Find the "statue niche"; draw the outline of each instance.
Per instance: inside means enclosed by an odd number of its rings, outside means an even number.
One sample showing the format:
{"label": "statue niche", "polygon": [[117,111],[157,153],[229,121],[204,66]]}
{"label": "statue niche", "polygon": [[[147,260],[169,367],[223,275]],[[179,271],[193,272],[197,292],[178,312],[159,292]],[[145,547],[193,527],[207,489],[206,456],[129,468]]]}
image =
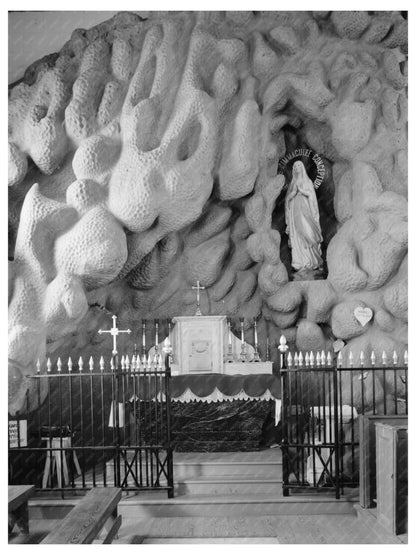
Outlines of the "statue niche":
{"label": "statue niche", "polygon": [[285,202],[286,233],[289,238],[288,242],[292,257],[291,266],[296,272],[293,279],[315,279],[322,276],[323,268],[321,245],[323,239],[320,225],[318,204],[313,184],[306,171],[304,164],[300,161],[296,161],[293,165],[292,172],[292,178],[287,191]]}

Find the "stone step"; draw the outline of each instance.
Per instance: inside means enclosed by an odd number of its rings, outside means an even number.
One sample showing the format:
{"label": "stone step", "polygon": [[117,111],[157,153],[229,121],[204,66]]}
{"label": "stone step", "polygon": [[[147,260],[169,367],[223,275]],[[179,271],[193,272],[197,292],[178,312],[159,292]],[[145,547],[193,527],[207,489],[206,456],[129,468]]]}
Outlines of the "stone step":
{"label": "stone step", "polygon": [[285,515],[300,515],[309,514],[313,515],[348,514],[354,514],[352,503],[344,499],[336,500],[334,496],[320,495],[285,497],[268,493],[268,494],[201,495],[186,495],[178,496],[172,499],[145,499],[135,496],[124,498],[119,505],[120,513],[129,518],[174,517],[216,516]]}
{"label": "stone step", "polygon": [[265,478],[280,478],[282,475],[282,467],[281,463],[265,462],[208,462],[178,462],[174,463],[174,477],[175,481],[180,481],[188,478],[190,479],[200,477],[225,477],[240,476],[256,478],[264,477]]}
{"label": "stone step", "polygon": [[[277,538],[271,537],[242,537],[206,538],[165,538],[149,537],[151,538],[144,538],[139,542],[137,541],[133,543],[150,544],[276,544],[280,543]],[[112,543],[118,543],[117,541]]]}
{"label": "stone step", "polygon": [[212,495],[216,494],[221,495],[248,494],[270,494],[281,495],[282,489],[282,480],[268,477],[254,478],[250,475],[247,477],[236,474],[228,476],[199,476],[195,479],[188,479],[175,481],[175,495]]}
{"label": "stone step", "polygon": [[[158,492],[141,492],[135,494],[124,495],[119,505],[119,512],[125,519],[143,519],[155,517],[209,517],[234,516],[232,517],[275,515],[313,515],[354,514],[353,501],[345,499],[337,500],[333,497],[322,493],[308,496],[293,495],[289,497],[267,494],[201,495],[184,495],[168,499],[165,491]],[[44,499],[34,498],[29,501],[29,519],[62,519],[75,506],[79,497],[64,499]]]}

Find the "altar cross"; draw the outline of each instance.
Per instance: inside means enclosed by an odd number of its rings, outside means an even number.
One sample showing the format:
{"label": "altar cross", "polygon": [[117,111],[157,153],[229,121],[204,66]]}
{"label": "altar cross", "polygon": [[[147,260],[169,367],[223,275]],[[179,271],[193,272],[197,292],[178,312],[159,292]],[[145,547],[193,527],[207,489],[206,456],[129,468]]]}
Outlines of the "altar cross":
{"label": "altar cross", "polygon": [[116,325],[117,318],[118,317],[114,315],[112,316],[113,322],[113,327],[109,330],[101,330],[103,329],[98,330],[99,335],[100,334],[105,333],[110,333],[113,337],[113,349],[112,354],[113,356],[117,355],[117,336],[121,333],[126,333],[130,334],[131,333],[130,329],[125,330],[121,330],[117,328],[117,323]]}
{"label": "altar cross", "polygon": [[195,315],[196,316],[201,316],[202,314],[200,308],[200,290],[204,290],[206,288],[203,286],[201,286],[199,280],[197,280],[197,284],[196,286],[192,286],[192,289],[197,291],[197,309]]}

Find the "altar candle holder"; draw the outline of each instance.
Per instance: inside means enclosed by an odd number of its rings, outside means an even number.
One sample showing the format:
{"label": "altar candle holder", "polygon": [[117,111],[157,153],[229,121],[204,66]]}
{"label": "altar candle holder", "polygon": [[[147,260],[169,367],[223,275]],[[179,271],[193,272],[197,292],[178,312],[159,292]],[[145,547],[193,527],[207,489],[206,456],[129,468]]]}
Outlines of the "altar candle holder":
{"label": "altar candle holder", "polygon": [[254,318],[254,353],[253,362],[259,362],[261,361],[258,350],[258,343],[257,324],[257,320],[258,319]]}
{"label": "altar candle holder", "polygon": [[227,317],[228,342],[228,348],[226,358],[226,363],[230,363],[234,362],[233,350],[232,345],[232,340],[231,323],[231,319]]}
{"label": "altar candle holder", "polygon": [[280,368],[284,370],[287,366],[286,365],[286,353],[289,349],[285,335],[281,335],[279,342],[278,351],[279,349],[280,355]]}
{"label": "altar candle holder", "polygon": [[144,318],[142,321],[142,357],[145,356],[146,356],[146,321]]}
{"label": "altar candle holder", "polygon": [[246,362],[247,358],[245,341],[244,334],[244,318],[240,318],[241,341],[241,345],[240,362]]}
{"label": "altar candle holder", "polygon": [[154,320],[155,324],[155,354],[157,357],[158,352],[159,336],[159,320],[157,319]]}
{"label": "altar candle holder", "polygon": [[172,353],[172,349],[169,336],[169,334],[165,339],[162,350],[165,355],[165,362],[167,356],[167,360],[168,366],[170,368],[173,362]]}

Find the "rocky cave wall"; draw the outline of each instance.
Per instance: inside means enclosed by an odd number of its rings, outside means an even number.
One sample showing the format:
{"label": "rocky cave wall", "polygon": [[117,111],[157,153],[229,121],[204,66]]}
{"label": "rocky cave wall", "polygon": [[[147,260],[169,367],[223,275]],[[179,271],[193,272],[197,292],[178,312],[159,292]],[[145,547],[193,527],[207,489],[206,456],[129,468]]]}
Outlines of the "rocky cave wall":
{"label": "rocky cave wall", "polygon": [[[36,359],[110,355],[110,338],[96,334],[99,327],[109,328],[110,318],[97,304],[118,315],[120,326],[133,329],[133,338],[120,337],[120,353],[139,340],[141,318],[164,318],[195,313],[195,295],[190,288],[198,278],[207,288],[201,296],[201,312],[247,318],[247,328],[258,316],[260,348],[264,356],[266,335],[270,338],[273,359],[278,355],[274,346],[282,331],[294,350],[331,349],[335,339],[342,339],[358,361],[359,353],[405,351],[407,337],[407,15],[402,12],[124,12],[89,30],[76,30],[60,52],[45,58],[27,69],[24,79],[11,87],[9,105],[9,411],[19,410],[29,382],[24,376],[36,372]],[[281,227],[285,177],[276,174],[279,159],[298,146],[315,150],[325,162],[326,174],[318,195],[325,243],[327,278],[313,281],[291,281],[283,258],[288,246]],[[363,327],[353,315],[358,305],[372,308],[373,319]]]}

